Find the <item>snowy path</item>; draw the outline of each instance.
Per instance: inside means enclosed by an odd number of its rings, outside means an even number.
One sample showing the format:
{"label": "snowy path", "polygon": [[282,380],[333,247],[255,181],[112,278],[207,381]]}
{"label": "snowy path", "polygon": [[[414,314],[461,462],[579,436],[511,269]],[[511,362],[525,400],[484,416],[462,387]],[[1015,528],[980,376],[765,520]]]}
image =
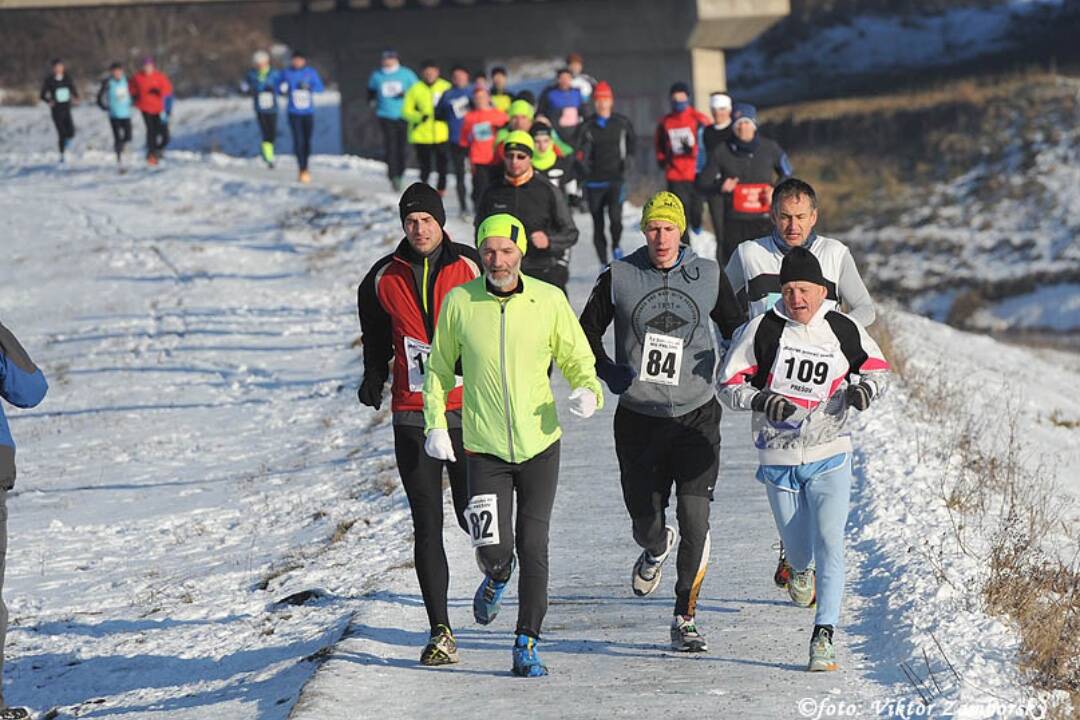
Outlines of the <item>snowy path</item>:
{"label": "snowy path", "polygon": [[[804,671],[813,611],[796,608],[772,585],[775,533],[763,488],[752,478],[756,464],[745,416],[725,415],[721,476],[713,506],[712,556],[699,607],[699,626],[711,645],[708,654],[682,657],[666,648],[673,601],[674,563],[668,564],[661,587],[647,599],[634,598],[629,586],[630,569],[638,553],[622,501],[612,440],[613,396],[606,409],[587,422],[561,411],[564,433],[560,482],[552,523],[550,604],[541,651],[553,674],[539,681],[525,681],[509,676],[510,648],[516,611],[516,575],[503,611],[491,627],[475,626],[471,616],[471,595],[480,578],[468,540],[451,520],[446,531],[451,577],[451,614],[463,662],[450,668],[426,669],[416,662],[426,638],[426,619],[412,568],[397,569],[387,586],[367,595],[344,640],[306,688],[292,716],[296,720],[368,717],[422,718],[443,707],[462,717],[499,717],[522,713],[532,717],[582,718],[640,716],[795,717],[797,701],[807,696],[819,698],[839,688],[847,701],[864,694],[866,682],[855,667],[863,660],[848,647],[840,648],[844,673],[812,676]],[[576,252],[570,293],[575,309],[584,304],[596,273],[587,223],[579,217],[582,238]],[[557,373],[556,398],[565,398],[569,389]],[[626,236],[632,246],[641,240],[631,223]]]}
{"label": "snowy path", "polygon": [[[411,564],[411,527],[394,464],[388,415],[357,407],[355,288],[368,266],[401,238],[397,210],[377,164],[346,158],[316,158],[314,187],[297,187],[288,160],[273,174],[246,160],[177,154],[163,171],[115,175],[107,155],[89,153],[61,171],[38,155],[0,157],[0,246],[6,257],[0,320],[16,331],[51,379],[51,395],[40,408],[9,414],[19,446],[20,481],[9,499],[11,537],[5,591],[12,617],[5,674],[7,698],[58,718],[89,717],[262,720],[425,716],[448,709],[463,717],[514,712],[540,717],[604,717],[660,711],[673,716],[800,718],[799,700],[844,702],[850,717],[886,717],[871,702],[913,696],[898,668],[936,631],[974,679],[1003,693],[1015,693],[1015,633],[945,592],[913,547],[948,526],[935,490],[938,466],[916,466],[913,447],[935,427],[912,426],[902,391],[876,405],[872,420],[855,424],[860,464],[848,545],[848,588],[839,645],[842,672],[812,677],[803,671],[812,613],[793,607],[771,584],[775,536],[762,489],[754,480],[746,417],[725,417],[721,475],[713,508],[713,553],[698,616],[712,649],[701,657],[677,657],[666,650],[674,567],[654,597],[640,601],[628,591],[629,568],[637,554],[620,497],[611,434],[612,403],[595,419],[580,422],[566,414],[561,486],[553,519],[551,596],[543,653],[554,674],[539,682],[508,676],[515,593],[493,627],[473,625],[469,600],[480,577],[464,536],[449,526],[452,614],[462,647],[462,665],[429,671],[416,663],[427,626]],[[978,346],[967,365],[1006,380],[1034,367],[1053,382],[1028,392],[1019,414],[1039,448],[1066,452],[1065,467],[1075,464],[1080,404],[1053,389],[1076,384],[1076,369],[910,317],[905,343],[928,358]],[[582,235],[575,259],[571,298],[580,309],[595,277],[588,220],[578,216]],[[311,595],[297,606],[276,601],[304,590]],[[450,234],[465,241],[471,231],[455,218]],[[639,238],[627,208],[627,240]]]}

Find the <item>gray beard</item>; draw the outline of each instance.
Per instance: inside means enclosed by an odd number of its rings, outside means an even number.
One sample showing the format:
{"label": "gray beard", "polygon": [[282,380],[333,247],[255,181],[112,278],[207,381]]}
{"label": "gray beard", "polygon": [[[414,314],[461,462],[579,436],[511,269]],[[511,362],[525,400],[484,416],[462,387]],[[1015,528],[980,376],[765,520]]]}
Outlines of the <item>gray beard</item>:
{"label": "gray beard", "polygon": [[487,279],[494,287],[503,290],[512,286],[518,281],[519,274],[516,270],[502,279],[498,279],[488,272]]}

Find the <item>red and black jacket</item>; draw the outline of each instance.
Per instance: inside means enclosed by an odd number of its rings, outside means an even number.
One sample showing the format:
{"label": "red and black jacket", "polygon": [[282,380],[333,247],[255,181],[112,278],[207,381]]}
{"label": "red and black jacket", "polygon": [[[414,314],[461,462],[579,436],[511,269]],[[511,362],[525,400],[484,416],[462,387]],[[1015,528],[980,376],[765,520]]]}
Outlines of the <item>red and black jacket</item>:
{"label": "red and black jacket", "polygon": [[[451,242],[449,236],[445,236],[437,251],[427,258],[419,256],[404,238],[395,251],[379,260],[367,274],[358,289],[358,312],[361,325],[364,354],[365,377],[386,380],[391,359],[393,359],[392,412],[423,411],[422,392],[410,390],[409,373],[409,359],[405,351],[406,337],[430,346],[443,300],[450,289],[480,276],[479,255],[474,248]],[[447,410],[461,409],[461,390],[460,386],[450,393]]]}

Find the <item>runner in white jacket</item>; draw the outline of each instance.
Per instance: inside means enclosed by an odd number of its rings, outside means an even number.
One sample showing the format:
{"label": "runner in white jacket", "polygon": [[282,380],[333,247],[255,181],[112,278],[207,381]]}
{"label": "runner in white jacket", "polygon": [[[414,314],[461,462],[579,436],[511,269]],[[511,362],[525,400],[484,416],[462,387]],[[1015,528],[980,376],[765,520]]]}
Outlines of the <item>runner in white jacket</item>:
{"label": "runner in white jacket", "polygon": [[[818,601],[808,667],[809,671],[836,670],[833,633],[839,619],[844,583],[843,536],[850,496],[852,442],[844,427],[850,409],[863,410],[883,391],[889,367],[877,345],[856,320],[835,310],[827,300],[827,283],[815,254],[797,246],[788,252],[780,268],[781,302],[743,326],[728,353],[718,379],[718,397],[733,410],[752,410],[754,442],[759,451],[758,479],[765,484],[776,524],[785,544],[794,573],[787,587],[793,601],[808,608]],[[810,563],[816,558],[817,570]]]}
{"label": "runner in white jacket", "polygon": [[[816,234],[814,230],[818,217],[816,193],[811,185],[796,178],[787,178],[774,189],[771,215],[775,228],[772,234],[739,244],[727,265],[725,271],[740,303],[747,310],[750,320],[768,311],[780,298],[780,267],[788,252],[795,247],[808,248],[819,261],[826,284],[828,306],[840,308],[865,327],[873,323],[876,317],[875,307],[848,248],[839,241]],[[773,575],[774,583],[781,588],[786,588],[790,579],[791,571],[782,541],[776,567]]]}

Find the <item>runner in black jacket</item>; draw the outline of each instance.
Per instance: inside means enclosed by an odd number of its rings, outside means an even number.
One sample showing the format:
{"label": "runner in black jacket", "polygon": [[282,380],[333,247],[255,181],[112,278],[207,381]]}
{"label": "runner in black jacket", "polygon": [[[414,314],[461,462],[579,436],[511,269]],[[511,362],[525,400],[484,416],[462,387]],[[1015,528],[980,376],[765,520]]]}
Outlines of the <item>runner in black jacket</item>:
{"label": "runner in black jacket", "polygon": [[794,174],[788,157],[775,141],[760,135],[757,131],[756,109],[751,105],[737,104],[734,113],[733,135],[728,141],[715,148],[706,166],[697,177],[697,190],[706,195],[720,193],[724,196],[724,225],[722,231],[717,227],[717,253],[721,267],[725,267],[730,257],[741,242],[770,234],[773,226],[769,213],[773,185]]}
{"label": "runner in black jacket", "polygon": [[63,61],[57,59],[52,62],[52,72],[44,80],[40,95],[41,100],[47,103],[51,109],[52,119],[57,131],[60,160],[64,162],[65,151],[70,141],[75,135],[75,128],[71,114],[71,107],[73,102],[77,103],[79,96],[77,88],[70,75],[66,73]]}
{"label": "runner in black jacket", "polygon": [[522,222],[528,235],[528,249],[522,261],[522,270],[525,274],[555,285],[564,291],[569,277],[570,248],[577,243],[578,233],[565,198],[549,181],[535,173],[531,163],[535,147],[533,139],[526,131],[513,131],[508,137],[505,144],[504,174],[487,188],[477,208],[475,223],[477,228],[491,214],[510,213]]}
{"label": "runner in black jacket", "polygon": [[604,232],[604,216],[606,211],[610,228],[612,256],[617,260],[623,256],[619,247],[622,233],[622,207],[627,191],[627,179],[630,173],[636,148],[636,138],[633,126],[627,117],[613,112],[613,91],[607,82],[599,82],[593,94],[597,112],[586,121],[581,134],[581,148],[585,195],[594,226],[594,243],[601,266],[609,261],[607,241]]}

